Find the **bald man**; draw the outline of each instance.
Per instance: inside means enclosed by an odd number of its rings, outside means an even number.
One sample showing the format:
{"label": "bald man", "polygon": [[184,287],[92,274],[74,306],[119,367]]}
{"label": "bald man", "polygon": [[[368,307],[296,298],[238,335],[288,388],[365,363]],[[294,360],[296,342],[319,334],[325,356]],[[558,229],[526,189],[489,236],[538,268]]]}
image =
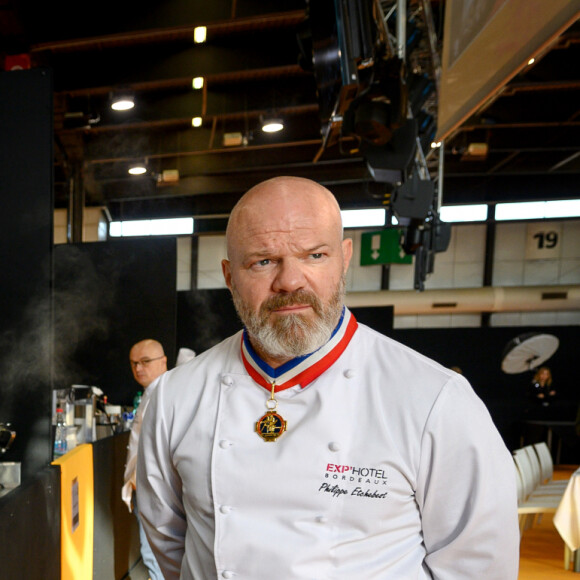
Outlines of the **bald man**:
{"label": "bald man", "polygon": [[344,307],[345,277],[352,254],[352,241],[343,238],[339,207],[333,195],[321,185],[305,179],[281,177],[261,183],[245,194],[232,211],[226,232],[228,257],[221,265],[244,329],[194,360],[161,376],[142,432],[138,468],[138,490],[145,527],[166,579],[199,580],[230,578],[254,580],[283,579],[387,580],[468,579],[516,580],[519,541],[514,463],[484,406],[463,377],[363,325]]}
{"label": "bald man", "polygon": [[153,339],[146,339],[138,342],[131,348],[129,356],[132,372],[136,381],[145,389],[157,378],[167,370],[167,358],[161,343]]}
{"label": "bald man", "polygon": [[129,360],[134,378],[140,386],[145,390],[134,418],[130,435],[124,475],[124,484],[122,490],[122,498],[128,507],[129,511],[133,511],[138,521],[140,537],[140,548],[142,559],[149,572],[150,580],[163,580],[163,576],[155,557],[148,542],[140,517],[137,502],[135,501],[137,454],[138,444],[142,422],[155,386],[155,380],[167,370],[167,358],[161,343],[153,339],[146,339],[138,342],[132,346],[129,355]]}

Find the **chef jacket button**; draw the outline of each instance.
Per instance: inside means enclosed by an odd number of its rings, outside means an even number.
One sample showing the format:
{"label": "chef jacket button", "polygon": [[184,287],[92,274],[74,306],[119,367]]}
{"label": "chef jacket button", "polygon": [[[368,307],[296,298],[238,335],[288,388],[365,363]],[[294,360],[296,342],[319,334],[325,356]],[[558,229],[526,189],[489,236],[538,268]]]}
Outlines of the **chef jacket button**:
{"label": "chef jacket button", "polygon": [[231,386],[233,383],[234,382],[232,377],[228,375],[226,375],[222,377],[221,381],[223,385],[227,386]]}
{"label": "chef jacket button", "polygon": [[328,522],[328,518],[325,516],[320,515],[315,518],[315,521],[318,523],[324,524]]}
{"label": "chef jacket button", "polygon": [[228,440],[220,440],[219,444],[220,448],[225,449],[232,445]]}
{"label": "chef jacket button", "polygon": [[230,579],[234,577],[234,572],[228,570],[224,570],[221,575],[222,575],[222,577],[226,579]]}
{"label": "chef jacket button", "polygon": [[331,451],[336,452],[340,450],[340,444],[336,442],[330,442],[328,446]]}
{"label": "chef jacket button", "polygon": [[229,506],[223,505],[219,508],[221,514],[228,514],[231,510],[231,508]]}
{"label": "chef jacket button", "polygon": [[353,369],[346,369],[343,374],[348,379],[353,378],[355,375],[355,373]]}

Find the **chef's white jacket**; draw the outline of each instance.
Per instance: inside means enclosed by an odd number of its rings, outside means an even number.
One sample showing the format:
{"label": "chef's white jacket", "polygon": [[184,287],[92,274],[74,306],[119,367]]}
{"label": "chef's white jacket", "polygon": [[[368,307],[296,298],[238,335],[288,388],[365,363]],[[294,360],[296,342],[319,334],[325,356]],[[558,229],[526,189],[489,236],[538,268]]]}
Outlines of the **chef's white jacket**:
{"label": "chef's white jacket", "polygon": [[132,499],[133,493],[136,487],[136,472],[138,445],[143,416],[145,415],[151,396],[157,383],[157,378],[145,388],[139,405],[135,413],[129,437],[124,475],[124,484],[122,488],[122,499],[127,506],[130,512],[132,511]]}
{"label": "chef's white jacket", "polygon": [[264,414],[270,393],[255,383],[245,371],[240,354],[241,334],[235,335],[186,364],[162,375],[140,432],[137,494],[142,520],[166,579],[307,580],[389,580],[458,579],[513,580],[517,578],[519,537],[514,463],[483,404],[463,377],[361,324],[343,354],[331,367],[305,388],[298,386],[277,393],[278,412],[287,422],[287,431],[275,442],[264,442],[255,431],[255,422]]}

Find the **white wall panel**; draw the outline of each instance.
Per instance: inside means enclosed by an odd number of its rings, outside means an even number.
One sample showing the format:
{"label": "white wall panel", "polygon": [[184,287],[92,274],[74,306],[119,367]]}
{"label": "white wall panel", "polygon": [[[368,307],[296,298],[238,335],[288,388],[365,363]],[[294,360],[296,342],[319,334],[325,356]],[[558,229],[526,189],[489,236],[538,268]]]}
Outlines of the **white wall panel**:
{"label": "white wall panel", "polygon": [[394,315],[393,326],[396,329],[417,328],[417,321],[418,315],[406,315],[398,316]]}
{"label": "white wall panel", "polygon": [[451,314],[438,314],[436,315],[419,315],[417,318],[417,328],[447,328],[451,327]]}
{"label": "white wall panel", "polygon": [[521,313],[515,313],[503,312],[501,313],[495,313],[491,315],[490,320],[490,326],[522,326]]}
{"label": "white wall panel", "polygon": [[481,315],[469,314],[451,314],[451,327],[455,328],[459,328],[472,327],[476,328],[481,326]]}
{"label": "white wall panel", "polygon": [[495,262],[493,266],[493,276],[492,280],[494,286],[518,286],[523,284],[524,276],[524,261],[505,260],[507,261]]}
{"label": "white wall panel", "polygon": [[453,226],[456,238],[455,251],[455,262],[478,262],[483,263],[485,258],[485,246],[486,226],[480,224],[476,225],[471,225]]}
{"label": "white wall panel", "polygon": [[580,259],[563,259],[560,263],[559,283],[564,284],[580,284]]}
{"label": "white wall panel", "polygon": [[225,235],[221,236],[200,236],[198,250],[198,273],[197,286],[199,289],[222,288],[226,287],[221,268],[221,260],[225,258],[227,254],[227,249]]}
{"label": "white wall panel", "polygon": [[435,258],[434,272],[428,275],[425,284],[425,289],[438,289],[451,288],[453,287],[454,267],[454,263],[450,262],[444,263],[438,262],[438,255]]}
{"label": "white wall panel", "polygon": [[525,252],[526,228],[526,223],[503,223],[497,225],[496,231],[495,248],[495,255],[494,257],[496,261],[511,260],[522,260]]}
{"label": "white wall panel", "polygon": [[576,258],[580,259],[580,220],[575,220],[571,221],[565,221],[562,225],[562,253],[561,257],[564,259],[571,258]]}
{"label": "white wall panel", "polygon": [[532,285],[550,285],[559,283],[559,264],[558,260],[530,260],[525,262],[524,267],[524,278],[523,282],[525,286]]}
{"label": "white wall panel", "polygon": [[199,270],[198,275],[197,285],[198,289],[209,289],[226,288],[226,286],[222,273],[213,270],[209,271],[205,271]]}
{"label": "white wall panel", "polygon": [[393,264],[390,266],[389,279],[389,288],[392,290],[408,290],[413,288],[414,280],[414,264]]}
{"label": "white wall panel", "polygon": [[192,240],[191,236],[182,236],[177,238],[177,291],[186,291],[191,290],[191,267],[192,251],[191,253]]}
{"label": "white wall panel", "polygon": [[456,263],[454,269],[452,283],[452,287],[457,288],[468,288],[481,287],[483,284],[483,279],[484,263],[481,261],[475,262]]}
{"label": "white wall panel", "polygon": [[564,311],[560,311],[555,313],[556,317],[555,318],[555,323],[558,325],[580,325],[580,311],[572,311],[568,312]]}
{"label": "white wall panel", "polygon": [[527,326],[550,326],[554,324],[555,317],[553,312],[528,312],[526,313],[521,313],[521,319],[522,325]]}
{"label": "white wall panel", "polygon": [[376,291],[381,289],[382,266],[355,266],[350,269],[347,275],[347,291]]}

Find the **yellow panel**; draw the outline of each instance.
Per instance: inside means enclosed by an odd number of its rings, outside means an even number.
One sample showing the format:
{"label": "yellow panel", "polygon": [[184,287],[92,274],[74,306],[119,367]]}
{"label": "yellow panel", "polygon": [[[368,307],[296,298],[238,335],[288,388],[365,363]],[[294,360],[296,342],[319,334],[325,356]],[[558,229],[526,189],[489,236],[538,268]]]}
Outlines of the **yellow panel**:
{"label": "yellow panel", "polygon": [[83,444],[75,448],[63,456],[54,461],[53,465],[59,466],[61,471],[61,580],[92,579],[93,569],[94,500],[93,467],[93,452],[91,444]]}

